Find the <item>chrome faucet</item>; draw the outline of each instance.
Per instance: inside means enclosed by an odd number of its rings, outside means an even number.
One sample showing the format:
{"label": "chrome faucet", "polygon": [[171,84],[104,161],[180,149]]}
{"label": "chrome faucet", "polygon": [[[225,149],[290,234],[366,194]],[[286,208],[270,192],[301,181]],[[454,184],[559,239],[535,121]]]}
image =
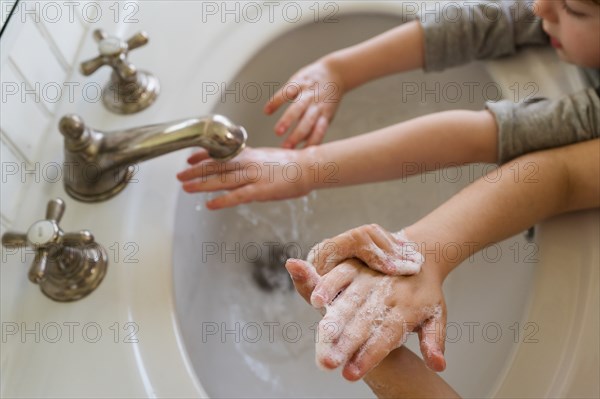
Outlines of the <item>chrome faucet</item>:
{"label": "chrome faucet", "polygon": [[72,197],[83,202],[96,202],[106,200],[114,196],[124,189],[134,173],[134,164],[184,148],[198,146],[205,148],[213,159],[224,161],[231,159],[241,152],[247,139],[247,133],[243,127],[235,125],[226,117],[219,115],[180,120],[168,123],[151,125],[112,132],[104,132],[88,127],[78,115],[66,115],[59,121],[59,130],[63,134],[65,151],[64,162],[65,171],[64,178],[65,191]]}

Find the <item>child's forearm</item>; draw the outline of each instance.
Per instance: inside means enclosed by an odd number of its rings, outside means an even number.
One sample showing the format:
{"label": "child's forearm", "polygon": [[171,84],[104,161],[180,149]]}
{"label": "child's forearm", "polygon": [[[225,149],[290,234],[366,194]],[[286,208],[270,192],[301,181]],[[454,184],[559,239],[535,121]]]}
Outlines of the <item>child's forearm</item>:
{"label": "child's forearm", "polygon": [[411,21],[357,45],[340,50],[325,56],[324,60],[340,73],[344,82],[344,87],[349,90],[369,81],[391,74],[421,68],[424,62],[424,37],[422,27],[418,21]]}
{"label": "child's forearm", "polygon": [[497,128],[493,115],[487,111],[448,111],[420,117],[370,133],[305,149],[311,164],[332,165],[329,169],[332,173],[328,179],[315,179],[312,183],[314,189],[382,181],[401,178],[431,170],[474,162],[495,162],[497,157]]}
{"label": "child's forearm", "polygon": [[[270,148],[248,148],[233,160],[223,163],[211,159],[206,151],[200,151],[189,158],[190,167],[177,175],[184,184],[183,189],[189,192],[207,192],[228,190],[228,192],[209,201],[206,206],[212,209],[219,209],[253,201],[279,200],[300,197],[315,189],[390,180],[417,174],[425,170],[431,170],[473,162],[494,162],[496,158],[496,126],[494,117],[488,111],[451,111],[418,118],[371,133],[318,146],[312,146],[299,150],[281,150]],[[244,174],[246,168],[256,168],[262,162],[264,167],[255,179]],[[298,174],[292,179],[287,179],[288,165],[299,169]]]}
{"label": "child's forearm", "polygon": [[459,398],[459,396],[438,374],[428,368],[422,360],[403,345],[389,354],[380,364],[364,377],[364,381],[368,384],[378,398],[413,398],[418,397],[425,398],[442,398],[446,399],[455,398]]}
{"label": "child's forearm", "polygon": [[431,248],[437,242],[442,249],[446,243],[460,244],[463,249],[457,259],[445,259],[440,264],[446,275],[468,257],[488,245],[500,241],[528,228],[541,220],[565,212],[591,208],[600,206],[600,140],[597,139],[565,147],[526,155],[506,164],[496,172],[492,173],[469,186],[427,216],[405,230],[407,235],[420,245],[426,245]]}

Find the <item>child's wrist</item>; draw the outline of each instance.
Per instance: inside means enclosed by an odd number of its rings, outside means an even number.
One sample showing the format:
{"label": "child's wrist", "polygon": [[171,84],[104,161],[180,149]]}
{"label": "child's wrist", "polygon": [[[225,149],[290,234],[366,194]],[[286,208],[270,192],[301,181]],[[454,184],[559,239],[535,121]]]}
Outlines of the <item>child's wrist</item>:
{"label": "child's wrist", "polygon": [[401,230],[405,237],[413,243],[424,258],[422,269],[428,269],[439,277],[441,283],[458,264],[455,262],[450,262],[444,250],[445,246],[443,242],[434,234],[427,233],[427,231],[419,228],[418,223]]}
{"label": "child's wrist", "polygon": [[301,183],[303,186],[304,190],[307,194],[316,189],[321,188],[319,184],[319,174],[318,172],[320,155],[318,150],[319,146],[310,146],[299,150],[300,154],[299,155],[302,173]]}
{"label": "child's wrist", "polygon": [[339,185],[340,183],[338,171],[338,167],[328,156],[326,149],[327,145],[319,145],[315,146],[310,146],[301,150],[302,165],[304,184],[308,187],[310,191],[323,188],[331,188]]}
{"label": "child's wrist", "polygon": [[337,81],[332,83],[338,84],[337,90],[342,94],[344,94],[348,88],[349,84],[347,77],[343,72],[348,70],[346,63],[345,57],[341,51],[337,51],[324,56],[319,60],[329,71],[333,75],[337,77]]}

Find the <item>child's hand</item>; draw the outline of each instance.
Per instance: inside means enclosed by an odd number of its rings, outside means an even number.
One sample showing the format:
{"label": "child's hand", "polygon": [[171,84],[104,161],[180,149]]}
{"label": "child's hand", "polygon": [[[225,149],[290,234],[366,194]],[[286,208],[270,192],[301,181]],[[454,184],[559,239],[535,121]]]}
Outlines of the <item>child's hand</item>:
{"label": "child's hand", "polygon": [[312,264],[320,275],[324,275],[346,259],[357,258],[361,260],[372,269],[388,275],[411,275],[419,273],[424,260],[415,243],[410,242],[402,231],[395,233],[390,233],[377,224],[371,224],[352,229],[333,238],[324,241],[314,247],[308,254],[307,261]]}
{"label": "child's hand", "polygon": [[426,364],[434,371],[443,371],[446,365],[444,355],[446,311],[441,285],[442,279],[435,267],[425,267],[419,275],[407,277],[386,276],[365,267],[357,260],[345,261],[323,277],[319,276],[309,263],[291,258],[286,264],[297,290],[307,301],[323,294],[332,299],[325,307],[325,315],[319,324],[317,348],[317,363],[330,370],[344,365],[343,376],[350,381],[360,379],[378,364],[393,350],[401,346],[405,341],[409,332],[418,332],[421,350]]}
{"label": "child's hand", "polygon": [[205,203],[208,209],[220,209],[254,201],[263,201],[289,199],[307,195],[312,189],[312,182],[310,178],[308,150],[291,150],[267,148],[246,148],[235,158],[226,162],[221,162],[211,159],[205,150],[200,150],[188,158],[189,168],[179,173],[177,177],[183,184],[183,189],[188,192],[212,192],[224,190],[229,192]]}
{"label": "child's hand", "polygon": [[300,143],[305,141],[305,146],[316,145],[321,143],[329,124],[333,118],[344,92],[344,88],[342,80],[338,73],[326,61],[320,60],[303,68],[294,74],[282,88],[275,93],[265,106],[264,112],[270,115],[277,111],[284,102],[292,102],[275,125],[275,131],[277,135],[282,136],[293,127],[292,131],[282,144],[282,148],[294,148]]}

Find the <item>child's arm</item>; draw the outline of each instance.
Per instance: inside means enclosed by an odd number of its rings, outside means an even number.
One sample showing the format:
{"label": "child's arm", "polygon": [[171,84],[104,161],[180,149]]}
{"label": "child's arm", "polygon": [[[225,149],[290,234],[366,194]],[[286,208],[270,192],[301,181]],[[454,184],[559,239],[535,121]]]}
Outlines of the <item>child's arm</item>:
{"label": "child's arm", "polygon": [[346,92],[369,81],[391,74],[422,68],[427,71],[437,71],[476,59],[488,59],[514,54],[521,46],[530,45],[548,44],[549,40],[541,28],[541,20],[533,15],[533,0],[515,0],[514,2],[502,1],[483,1],[465,5],[436,3],[422,4],[418,20],[414,20],[359,44],[334,52],[299,70],[289,80],[267,103],[264,110],[270,115],[286,102],[293,102],[274,126],[277,135],[284,135],[289,129],[293,130],[283,144],[283,148],[293,148],[304,140],[308,146],[320,143],[341,99]]}
{"label": "child's arm", "polygon": [[[388,249],[369,234],[344,234],[318,245],[309,256],[314,259],[316,271],[323,276],[311,294],[311,303],[317,308],[335,306],[327,321],[339,327],[336,337],[343,337],[325,343],[320,349],[321,363],[332,368],[345,364],[344,375],[360,379],[403,341],[392,339],[365,340],[376,326],[386,326],[386,337],[402,337],[406,331],[421,330],[421,350],[426,363],[435,370],[443,370],[443,334],[438,332],[446,316],[441,286],[446,276],[464,260],[486,246],[516,234],[541,220],[557,214],[600,206],[600,139],[553,150],[531,154],[504,165],[499,171],[500,179],[488,180],[484,177],[472,184],[421,220],[405,229],[406,235],[421,248],[427,248],[421,273],[408,277],[371,274],[366,278],[362,272],[348,267],[346,260],[331,269],[326,260],[331,257],[342,259],[358,258],[369,264]],[[353,249],[371,246],[370,257],[364,257]],[[462,249],[446,256],[443,250],[449,244]],[[360,312],[364,309],[366,315],[353,322],[355,312]],[[377,284],[368,280],[377,276],[381,281]]]}
{"label": "child's arm", "polygon": [[581,143],[546,151],[529,154],[508,163],[499,170],[502,174],[500,180],[482,178],[462,191],[414,225],[406,228],[406,234],[418,242],[423,238],[443,243],[452,241],[465,244],[471,242],[475,243],[471,250],[466,250],[463,259],[454,262],[448,261],[447,274],[474,252],[525,230],[536,223],[552,216],[572,211],[600,207],[600,138]]}
{"label": "child's arm", "polygon": [[429,369],[419,357],[406,347],[402,346],[392,352],[363,379],[369,386],[377,397],[381,399],[388,398],[392,399],[403,398],[425,398],[432,399],[436,398],[447,399],[460,398],[459,394],[451,388],[441,376]]}
{"label": "child's arm", "polygon": [[333,52],[322,59],[341,75],[344,84],[344,88],[348,91],[365,83],[387,75],[423,68],[424,63],[423,54],[424,38],[423,29],[418,20],[408,22],[354,46]]}
{"label": "child's arm", "polygon": [[[497,171],[491,172],[493,177],[483,177],[464,189],[418,222],[404,229],[405,239],[416,244],[418,248],[431,242],[440,243],[439,247],[444,248],[444,243],[458,243],[462,245],[460,255],[444,266],[447,274],[474,253],[491,244],[502,240],[528,228],[543,219],[566,212],[600,206],[600,138],[560,148],[526,155],[506,164]],[[324,241],[312,250],[309,257],[320,274],[325,274],[335,266],[330,260],[341,260],[355,257],[373,265],[373,269],[389,274],[400,274],[388,260],[401,250],[396,250],[394,245],[404,245],[404,240],[390,234],[378,226],[367,225],[353,229],[334,238]],[[330,298],[326,295],[319,300],[326,303]],[[382,251],[377,253],[371,248],[378,248]],[[431,244],[426,248],[435,248]]]}
{"label": "child's arm", "polygon": [[209,159],[204,150],[194,154],[188,161],[192,166],[177,175],[187,192],[231,191],[207,203],[208,208],[216,209],[234,206],[242,203],[299,197],[319,188],[333,187],[394,179],[417,174],[426,170],[431,170],[473,162],[495,162],[497,149],[496,128],[493,116],[487,111],[449,111],[421,117],[370,133],[301,150],[247,149],[236,158],[226,163],[219,163]]}

